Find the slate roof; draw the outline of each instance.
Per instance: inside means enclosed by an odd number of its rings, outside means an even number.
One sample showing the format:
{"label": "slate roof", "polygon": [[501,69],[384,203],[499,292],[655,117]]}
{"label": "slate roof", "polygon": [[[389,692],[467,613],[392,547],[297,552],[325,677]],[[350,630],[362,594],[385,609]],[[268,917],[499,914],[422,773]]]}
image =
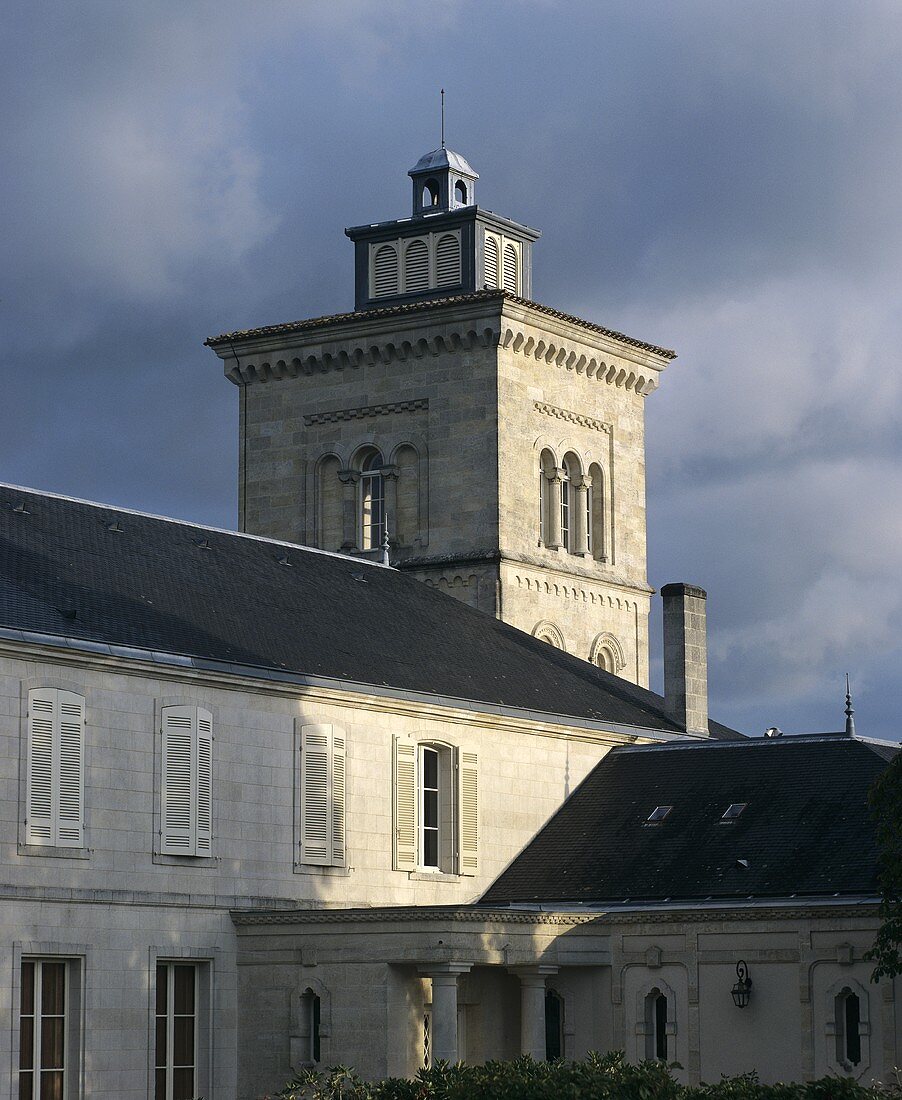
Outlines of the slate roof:
{"label": "slate roof", "polygon": [[[9,486],[0,486],[0,627],[314,677],[331,678],[488,704],[678,733],[662,698],[537,640],[398,571],[354,558]],[[716,736],[742,736],[718,726]]]}
{"label": "slate roof", "polygon": [[[745,740],[731,743],[690,742],[615,748],[603,759],[545,827],[488,890],[479,903],[494,906],[505,903],[603,903],[785,898],[795,896],[876,895],[877,887],[875,830],[867,805],[868,789],[898,748],[834,734]],[[732,824],[721,824],[721,817],[731,802],[748,806]],[[674,807],[661,824],[645,824],[655,806]]]}
{"label": "slate roof", "polygon": [[207,338],[203,345],[215,348],[219,344],[255,337],[286,334],[335,326],[353,320],[360,320],[364,315],[368,322],[381,316],[401,315],[491,299],[507,299],[517,304],[529,307],[547,316],[553,317],[612,338],[631,346],[657,354],[669,359],[676,359],[676,352],[628,336],[547,306],[515,296],[503,290],[491,289],[380,308],[369,308],[365,311],[355,311],[225,333]]}

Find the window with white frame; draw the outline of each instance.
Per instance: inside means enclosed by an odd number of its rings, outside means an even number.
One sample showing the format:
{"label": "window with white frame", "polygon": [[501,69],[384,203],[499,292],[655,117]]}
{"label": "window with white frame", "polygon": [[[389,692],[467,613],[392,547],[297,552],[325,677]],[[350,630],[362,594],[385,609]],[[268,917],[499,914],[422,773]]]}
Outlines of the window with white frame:
{"label": "window with white frame", "polygon": [[71,959],[49,958],[23,958],[21,964],[21,979],[19,1005],[19,1060],[17,1097],[21,1100],[65,1100],[76,1095],[78,1078],[78,1031],[79,1013],[74,994],[76,961]]}
{"label": "window with white frame", "polygon": [[346,800],[346,736],[344,730],[331,724],[305,724],[300,726],[300,831],[299,860],[301,864],[342,867],[346,865],[346,839],[345,822]]}
{"label": "window with white frame", "polygon": [[572,541],[571,518],[571,472],[569,463],[566,458],[562,468],[563,472],[560,485],[560,526],[561,530],[560,545],[570,551]]}
{"label": "window with white frame", "polygon": [[436,743],[417,743],[398,736],[394,742],[394,842],[393,863],[396,870],[440,872],[474,875],[478,873],[478,843],[479,821],[478,792],[478,757],[476,753]]}
{"label": "window with white frame", "polygon": [[358,544],[362,550],[378,549],[382,545],[385,530],[383,458],[380,452],[374,449],[365,454],[361,463],[361,475],[358,483],[359,503],[359,539]]}
{"label": "window with white frame", "polygon": [[70,691],[52,688],[37,688],[29,692],[26,792],[26,844],[78,848],[84,847],[84,765],[85,701],[83,697]]}
{"label": "window with white frame", "polygon": [[210,856],[212,851],[212,774],[213,752],[212,714],[201,707],[179,705],[162,707],[161,715],[162,761],[161,772],[160,851],[164,854],[182,856]]}
{"label": "window with white frame", "polygon": [[198,1095],[199,1043],[200,1035],[198,1005],[198,964],[172,961],[158,963],[156,969],[154,1087],[154,1100],[191,1100]]}

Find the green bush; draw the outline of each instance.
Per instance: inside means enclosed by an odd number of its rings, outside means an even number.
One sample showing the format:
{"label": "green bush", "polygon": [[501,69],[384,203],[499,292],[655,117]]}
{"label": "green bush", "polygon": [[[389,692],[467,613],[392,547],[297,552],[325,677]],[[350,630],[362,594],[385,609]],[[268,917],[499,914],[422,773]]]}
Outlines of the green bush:
{"label": "green bush", "polygon": [[687,1087],[676,1082],[669,1067],[660,1062],[646,1062],[636,1066],[626,1061],[621,1052],[602,1055],[591,1053],[582,1062],[537,1062],[528,1056],[512,1061],[489,1062],[480,1066],[440,1063],[428,1070],[421,1070],[413,1080],[394,1078],[376,1082],[365,1082],[353,1071],[339,1066],[324,1072],[307,1071],[294,1078],[273,1100],[876,1100],[902,1100],[902,1088],[897,1084],[864,1086],[844,1078],[829,1077],[805,1084],[762,1085],[754,1073],[723,1079],[715,1084]]}

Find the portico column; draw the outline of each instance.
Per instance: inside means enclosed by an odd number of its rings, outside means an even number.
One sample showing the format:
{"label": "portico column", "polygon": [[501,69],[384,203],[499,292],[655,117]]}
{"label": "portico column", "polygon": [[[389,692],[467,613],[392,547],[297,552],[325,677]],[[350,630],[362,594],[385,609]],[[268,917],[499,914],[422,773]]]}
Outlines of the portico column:
{"label": "portico column", "polygon": [[382,467],[382,472],[384,491],[385,527],[393,544],[398,541],[398,525],[397,510],[399,469],[395,464]]}
{"label": "portico column", "polygon": [[591,553],[589,548],[588,507],[589,492],[592,483],[591,476],[583,475],[580,483],[574,487],[576,496],[575,503],[576,513],[571,520],[574,532],[574,553],[583,556],[587,556]]}
{"label": "portico column", "polygon": [[352,469],[342,469],[337,473],[344,487],[343,493],[342,510],[343,533],[342,550],[349,551],[357,549],[357,493],[356,488],[360,478],[360,472]]}
{"label": "portico column", "polygon": [[529,1054],[536,1060],[546,1060],[546,1025],[545,1016],[546,976],[558,973],[558,968],[553,966],[538,965],[534,966],[508,968],[520,978],[521,988],[521,1054]]}
{"label": "portico column", "polygon": [[470,972],[472,963],[446,963],[420,966],[418,970],[421,974],[430,978],[432,983],[432,1003],[431,1036],[433,1061],[444,1060],[453,1064],[459,1060],[458,1043],[458,992],[457,983],[459,974]]}
{"label": "portico column", "polygon": [[561,486],[565,471],[561,468],[553,467],[544,472],[544,476],[549,480],[549,518],[549,539],[546,545],[551,549],[558,549],[562,544],[561,511]]}

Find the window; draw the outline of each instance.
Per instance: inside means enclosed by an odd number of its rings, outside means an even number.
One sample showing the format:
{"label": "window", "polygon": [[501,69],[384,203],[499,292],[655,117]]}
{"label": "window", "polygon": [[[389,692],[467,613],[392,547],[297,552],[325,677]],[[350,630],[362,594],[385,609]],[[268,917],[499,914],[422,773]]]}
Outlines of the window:
{"label": "window", "polygon": [[69,975],[70,962],[59,959],[22,959],[19,1022],[19,1100],[63,1100],[71,1088],[69,1081],[77,1078],[72,1026],[76,1022],[70,1018],[71,997]]}
{"label": "window", "polygon": [[646,1044],[645,1057],[649,1060],[668,1060],[668,1036],[667,1032],[668,1016],[668,999],[659,989],[653,989],[646,997],[645,1001],[646,1013]]}
{"label": "window", "polygon": [[85,701],[82,696],[61,689],[41,688],[29,692],[26,797],[26,844],[79,848],[84,847],[84,751]]}
{"label": "window", "polygon": [[553,990],[547,990],[545,997],[545,1008],[546,1060],[551,1061],[557,1060],[563,1057],[564,1050],[563,1037],[564,1009],[563,998]]}
{"label": "window", "polygon": [[361,476],[359,482],[359,545],[362,550],[378,549],[382,544],[384,536],[384,481],[382,473],[383,459],[380,451],[374,450],[366,455],[361,465]]}
{"label": "window", "polygon": [[196,1084],[198,1073],[198,995],[197,966],[191,963],[161,962],[156,967],[155,1047],[155,1100],[192,1100],[197,1094]]}
{"label": "window", "polygon": [[591,480],[587,503],[587,526],[589,549],[595,560],[606,561],[607,557],[605,530],[605,508],[604,475],[601,468],[596,462],[589,467],[589,476]]}
{"label": "window", "polygon": [[441,287],[457,286],[461,281],[460,242],[457,236],[450,234],[444,234],[438,240],[436,251],[436,286]]}
{"label": "window", "polygon": [[423,1067],[429,1070],[432,1066],[431,1019],[431,1012],[427,1011],[423,1017]]}
{"label": "window", "polygon": [[434,179],[428,179],[424,185],[422,196],[422,207],[436,206],[439,204],[440,190],[438,181]]}
{"label": "window", "polygon": [[346,737],[343,730],[330,724],[301,725],[300,738],[300,862],[304,864],[346,866],[345,814],[346,798]]}
{"label": "window", "polygon": [[392,245],[384,244],[375,249],[373,261],[372,292],[372,297],[380,297],[398,294],[399,288],[398,261],[398,252]]}
{"label": "window", "polygon": [[585,508],[583,521],[585,526],[586,538],[586,549],[589,554],[593,554],[593,492],[592,485],[590,484],[586,487],[585,498]]}
{"label": "window", "polygon": [[457,180],[455,184],[455,198],[457,202],[463,205],[467,204],[467,193],[466,184],[461,180]]}
{"label": "window", "polygon": [[662,805],[654,808],[647,818],[645,824],[659,824],[666,819],[673,809],[672,805]]}
{"label": "window", "polygon": [[455,873],[473,876],[478,873],[478,757],[475,753],[439,744],[419,744],[397,736],[394,742],[394,867],[400,870]]}
{"label": "window", "polygon": [[212,769],[213,751],[212,716],[209,711],[193,706],[166,706],[162,710],[161,850],[163,854],[186,856],[210,856],[212,849]]}
{"label": "window", "polygon": [[571,546],[570,513],[570,506],[571,484],[568,463],[564,460],[563,473],[560,486],[560,545],[569,550]]}
{"label": "window", "polygon": [[835,1020],[836,1062],[850,1069],[858,1066],[862,1062],[861,1023],[861,1003],[858,995],[849,988],[845,988],[835,998]]}
{"label": "window", "polygon": [[552,528],[550,506],[551,495],[549,478],[553,475],[556,465],[555,458],[549,450],[545,449],[540,453],[538,474],[539,480],[539,497],[538,502],[539,508],[538,523],[539,539],[542,544],[549,545],[552,541]]}
{"label": "window", "polygon": [[484,252],[484,284],[486,288],[499,288],[499,251],[497,239],[486,234]]}
{"label": "window", "polygon": [[736,803],[728,806],[721,819],[721,823],[731,823],[738,819],[747,807],[747,803]]}
{"label": "window", "polygon": [[302,1036],[305,1042],[304,1062],[311,1065],[319,1063],[321,1059],[321,999],[311,988],[307,988],[301,996],[301,1026]]}

